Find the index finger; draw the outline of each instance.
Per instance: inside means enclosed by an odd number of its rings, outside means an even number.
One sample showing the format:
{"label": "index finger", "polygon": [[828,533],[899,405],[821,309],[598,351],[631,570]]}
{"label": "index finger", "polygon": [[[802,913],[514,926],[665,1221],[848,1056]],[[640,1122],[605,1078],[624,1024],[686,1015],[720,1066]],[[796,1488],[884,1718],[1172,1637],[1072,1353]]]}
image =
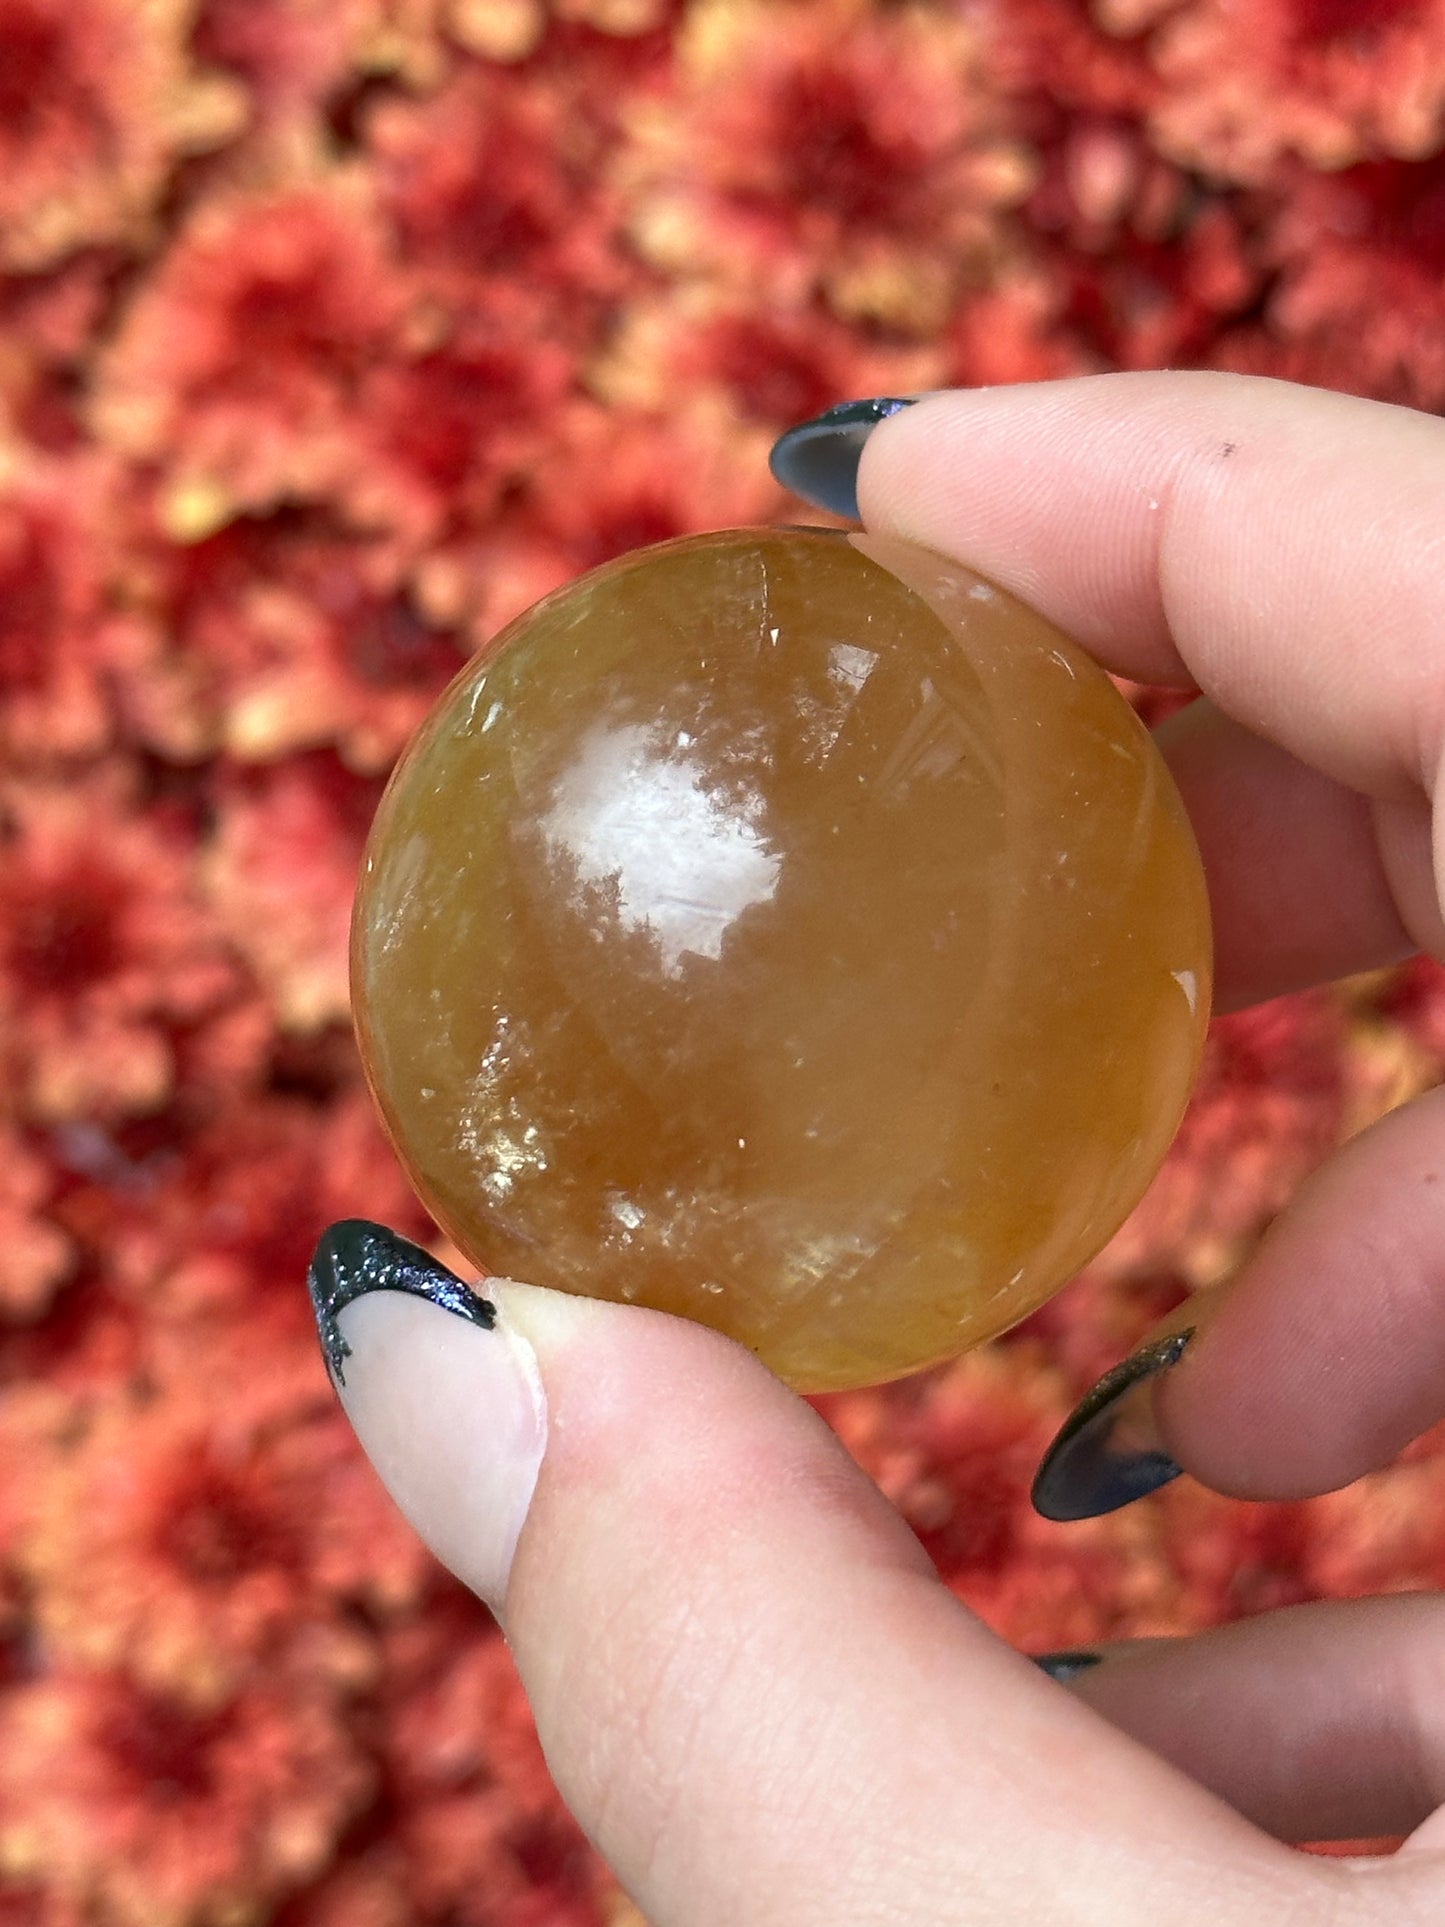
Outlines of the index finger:
{"label": "index finger", "polygon": [[1445,423],[1405,409],[1263,379],[1200,373],[1146,373],[939,394],[884,421],[868,440],[858,474],[865,521],[963,558],[1059,623],[1114,672],[1147,682],[1196,684],[1229,716],[1340,782],[1373,796],[1400,797],[1434,784],[1440,757],[1445,658],[1440,649],[1440,606],[1445,584]]}
{"label": "index finger", "polygon": [[857,481],[866,522],[961,558],[1055,620],[1111,670],[1142,681],[1199,687],[1210,704],[1161,732],[1201,843],[1215,908],[1224,1001],[1244,1002],[1444,943],[1426,801],[1439,775],[1445,707],[1445,651],[1439,646],[1445,423],[1404,409],[1259,379],[1199,373],[1122,375],[931,396],[883,421],[866,442]]}

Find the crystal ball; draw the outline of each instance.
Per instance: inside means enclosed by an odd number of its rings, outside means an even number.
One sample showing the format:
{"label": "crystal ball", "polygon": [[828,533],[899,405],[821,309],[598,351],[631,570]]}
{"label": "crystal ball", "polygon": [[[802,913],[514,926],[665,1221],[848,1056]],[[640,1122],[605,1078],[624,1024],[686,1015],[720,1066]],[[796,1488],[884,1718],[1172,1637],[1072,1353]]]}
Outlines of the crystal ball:
{"label": "crystal ball", "polygon": [[819,1391],[884,1380],[951,1357],[1027,1315],[1101,1248],[1147,1188],[1176,1129],[1195,1072],[1209,1005],[1210,931],[1200,860],[1179,796],[1153,741],[1109,678],[1052,624],[967,569],[899,539],[819,529],[749,529],[668,541],[598,568],[521,616],[453,682],[399,763],[372,828],[355,910],[353,1002],[366,1072],[396,1149],[425,1204],[481,1272],[678,1313],[730,1333],[798,1389]]}

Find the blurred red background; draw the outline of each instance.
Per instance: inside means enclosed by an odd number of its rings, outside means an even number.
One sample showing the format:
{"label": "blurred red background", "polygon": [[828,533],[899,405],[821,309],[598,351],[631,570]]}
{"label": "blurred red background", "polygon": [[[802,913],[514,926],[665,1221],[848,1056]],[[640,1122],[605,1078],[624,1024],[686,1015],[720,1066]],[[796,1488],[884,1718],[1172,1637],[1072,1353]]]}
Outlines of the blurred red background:
{"label": "blurred red background", "polygon": [[[0,1924],[30,1927],[636,1927],[637,1917],[558,1808],[503,1648],[483,1611],[430,1566],[359,1460],[321,1369],[302,1280],[314,1238],[331,1218],[359,1211],[428,1237],[362,1092],[348,1026],[344,944],[356,856],[389,762],[458,663],[535,595],[619,550],[690,529],[796,514],[767,477],[776,432],[841,397],[1121,367],[1196,365],[1273,373],[1439,409],[1445,392],[1445,0],[411,0],[0,0]],[[1185,1291],[1226,1274],[1298,1182],[1341,1138],[1439,1077],[1445,1022],[1441,974],[1422,964],[1217,1023],[1196,1104],[1155,1191],[1087,1277],[1008,1340],[923,1380],[825,1402],[830,1419],[916,1527],[952,1586],[1005,1635],[1033,1650],[1199,1626],[1292,1600],[1438,1584],[1445,1575],[1445,1464],[1426,1442],[1399,1468],[1314,1505],[1242,1507],[1180,1484],[1110,1520],[1047,1527],[1026,1506],[1028,1477],[1070,1402]]]}

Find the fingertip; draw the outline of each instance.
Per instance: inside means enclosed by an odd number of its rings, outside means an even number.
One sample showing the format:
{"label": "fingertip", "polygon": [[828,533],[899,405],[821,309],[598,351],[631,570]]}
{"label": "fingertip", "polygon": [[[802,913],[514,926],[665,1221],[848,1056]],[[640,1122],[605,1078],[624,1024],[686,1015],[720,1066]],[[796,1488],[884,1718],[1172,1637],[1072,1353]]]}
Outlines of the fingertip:
{"label": "fingertip", "polygon": [[549,1587],[576,1551],[576,1529],[566,1518],[580,1506],[626,1512],[644,1475],[650,1479],[649,1515],[656,1525],[675,1504],[684,1526],[696,1518],[716,1409],[742,1425],[766,1410],[822,1427],[745,1349],[700,1325],[641,1307],[624,1306],[495,1278],[486,1280],[482,1299],[429,1257],[406,1247],[424,1265],[426,1290],[396,1282],[383,1264],[367,1290],[346,1300],[323,1324],[323,1343],[344,1353],[344,1379],[333,1375],[345,1410],[369,1459],[410,1523],[444,1565],[504,1617],[523,1528]]}
{"label": "fingertip", "polygon": [[1216,1296],[1187,1355],[1153,1389],[1160,1436],[1188,1471],[1215,1490],[1239,1498],[1288,1501],[1329,1493],[1388,1463],[1445,1414],[1445,1317],[1442,1312],[1440,1251],[1445,1240],[1445,1093],[1433,1092],[1391,1113],[1356,1137],[1311,1177],[1272,1225],[1248,1263]]}
{"label": "fingertip", "polygon": [[345,1381],[336,1386],[348,1418],[377,1474],[415,1531],[448,1569],[498,1612],[505,1598],[516,1547],[530,1508],[547,1445],[546,1395],[535,1353],[525,1337],[500,1313],[486,1325],[459,1316],[435,1302],[383,1288],[347,1305],[336,1321],[347,1351]]}
{"label": "fingertip", "polygon": [[[879,424],[864,448],[856,479],[866,526],[914,540],[975,567],[1058,624],[1114,672],[1148,682],[1200,687],[1229,715],[1337,780],[1378,795],[1397,795],[1435,780],[1445,711],[1439,688],[1433,531],[1445,466],[1445,426],[1418,411],[1283,382],[1209,371],[1109,373],[1014,387],[951,391]],[[1369,501],[1368,541],[1361,543],[1360,501]],[[1362,653],[1361,633],[1377,639]]]}
{"label": "fingertip", "polygon": [[[872,431],[858,467],[857,495],[865,527],[914,540],[966,562],[1061,626],[1113,670],[1149,681],[1189,686],[1192,680],[1173,647],[1153,562],[1159,533],[1159,511],[1168,493],[1170,461],[1137,448],[1139,415],[1160,377],[1116,374],[940,392]],[[1126,419],[1136,423],[1132,442],[1118,431]]]}

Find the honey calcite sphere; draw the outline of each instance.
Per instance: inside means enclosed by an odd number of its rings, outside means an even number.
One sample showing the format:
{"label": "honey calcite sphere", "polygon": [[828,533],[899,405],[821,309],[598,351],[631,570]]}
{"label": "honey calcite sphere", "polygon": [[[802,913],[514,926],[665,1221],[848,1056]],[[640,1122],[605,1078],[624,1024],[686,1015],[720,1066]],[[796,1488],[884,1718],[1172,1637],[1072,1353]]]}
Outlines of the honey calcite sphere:
{"label": "honey calcite sphere", "polygon": [[685,1314],[734,1335],[798,1388],[820,1390],[882,1380],[948,1357],[1012,1324],[1054,1291],[1110,1237],[1149,1183],[1177,1126],[1196,1065],[1209,1003],[1210,925],[1198,854],[1175,787],[1149,736],[1107,676],[1048,622],[972,573],[911,544],[855,532],[759,529],[686,537],[607,564],[526,613],[452,685],[394,772],[369,843],[353,929],[353,994],[365,1068],[400,1156],[435,1218],[484,1272]]}

